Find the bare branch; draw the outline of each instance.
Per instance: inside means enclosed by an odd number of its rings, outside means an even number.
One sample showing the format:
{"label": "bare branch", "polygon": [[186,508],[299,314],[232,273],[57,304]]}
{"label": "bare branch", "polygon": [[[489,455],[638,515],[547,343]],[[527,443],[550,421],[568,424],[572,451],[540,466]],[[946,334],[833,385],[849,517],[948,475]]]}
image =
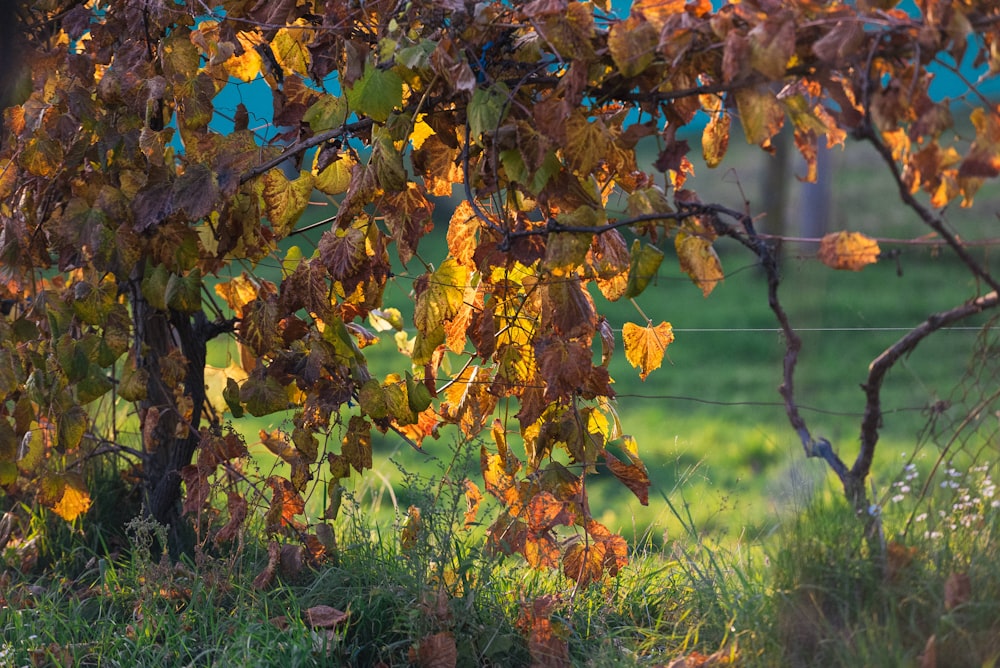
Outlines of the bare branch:
{"label": "bare branch", "polygon": [[933,332],[966,318],[997,306],[1000,302],[997,291],[993,291],[949,310],[934,314],[905,335],[876,358],[869,367],[868,379],[863,386],[866,396],[866,405],[861,430],[861,450],[851,470],[852,477],[864,479],[870,471],[882,418],[881,403],[881,387],[887,373],[900,358],[909,353],[922,341]]}

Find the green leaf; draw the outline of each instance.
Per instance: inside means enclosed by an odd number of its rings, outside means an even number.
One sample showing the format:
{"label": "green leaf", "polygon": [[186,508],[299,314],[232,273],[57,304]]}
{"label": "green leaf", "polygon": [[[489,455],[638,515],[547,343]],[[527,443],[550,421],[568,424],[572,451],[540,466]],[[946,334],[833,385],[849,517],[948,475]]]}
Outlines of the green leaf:
{"label": "green leaf", "polygon": [[223,392],[223,398],[234,418],[238,419],[243,417],[244,413],[243,407],[240,401],[240,387],[234,378],[227,378],[226,386]]}
{"label": "green leaf", "polygon": [[86,431],[88,424],[88,418],[86,413],[81,406],[75,405],[68,410],[60,413],[57,424],[57,439],[60,447],[67,450],[74,449],[80,444]]}
{"label": "green leaf", "polygon": [[147,397],[149,380],[149,374],[147,369],[143,368],[137,368],[134,357],[130,356],[124,363],[118,389],[118,394],[127,401],[134,402],[143,400]]}
{"label": "green leaf", "polygon": [[165,312],[168,308],[167,289],[171,274],[162,263],[150,270],[148,269],[141,282],[141,291],[144,298],[154,309]]}
{"label": "green leaf", "polygon": [[201,294],[202,278],[200,269],[195,268],[184,277],[175,274],[171,274],[166,286],[165,297],[170,308],[180,312],[193,313],[201,310]]}
{"label": "green leaf", "polygon": [[347,99],[351,109],[360,116],[366,116],[377,122],[385,122],[394,109],[402,106],[403,92],[403,82],[400,76],[392,70],[382,70],[374,66],[370,62],[366,62],[364,73],[354,84],[346,90]]}
{"label": "green leaf", "polygon": [[105,370],[95,364],[91,364],[89,368],[87,376],[80,381],[77,385],[77,400],[82,404],[90,403],[110,391],[113,387],[113,383],[107,376]]}
{"label": "green leaf", "polygon": [[254,374],[243,385],[240,389],[240,401],[246,405],[246,409],[253,417],[260,417],[283,410],[288,409],[288,396],[284,387],[276,380],[268,375],[261,378],[261,374]]}
{"label": "green leaf", "polygon": [[654,246],[642,243],[637,239],[633,241],[630,253],[630,263],[628,281],[625,293],[625,298],[633,298],[642,293],[655,275],[664,256],[662,251]]}
{"label": "green leaf", "polygon": [[302,120],[310,125],[311,130],[316,133],[338,127],[345,123],[348,111],[347,106],[347,101],[342,97],[325,94],[305,112]]}
{"label": "green leaf", "polygon": [[20,454],[17,465],[20,470],[29,473],[34,472],[44,459],[45,453],[45,430],[35,421],[31,421],[29,430],[24,434],[20,446]]}
{"label": "green leaf", "polygon": [[467,116],[471,138],[477,141],[485,133],[495,131],[499,125],[505,112],[510,93],[506,86],[499,84],[494,87],[484,89],[479,87],[473,94],[467,108]]}
{"label": "green leaf", "polygon": [[415,381],[411,373],[405,372],[406,381],[407,395],[409,406],[415,413],[419,413],[425,410],[430,406],[432,399],[429,389],[423,383]]}

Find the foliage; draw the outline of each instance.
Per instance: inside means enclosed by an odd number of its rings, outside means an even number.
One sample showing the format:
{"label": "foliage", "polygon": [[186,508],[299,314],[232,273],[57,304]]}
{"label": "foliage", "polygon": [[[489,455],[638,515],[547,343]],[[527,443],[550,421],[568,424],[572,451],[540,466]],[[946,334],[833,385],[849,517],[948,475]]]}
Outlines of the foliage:
{"label": "foliage", "polygon": [[[637,444],[618,423],[608,363],[616,348],[612,326],[598,314],[598,300],[641,299],[671,244],[682,269],[707,298],[724,275],[714,244],[729,236],[753,251],[769,276],[771,305],[790,343],[782,395],[807,454],[827,460],[857,504],[863,503],[880,421],[879,389],[887,368],[934,330],[997,304],[995,291],[930,319],[881,358],[869,377],[861,455],[847,468],[825,439],[813,437],[797,409],[791,380],[799,342],[777,297],[778,277],[773,248],[755,232],[750,213],[701,202],[684,184],[693,171],[682,132],[707,115],[700,144],[708,165],[724,165],[734,117],[749,142],[769,151],[773,135],[788,125],[813,179],[819,142],[834,147],[850,133],[876,145],[900,185],[901,196],[985,284],[999,286],[934,212],[912,196],[922,189],[937,209],[960,197],[968,205],[984,180],[1000,173],[997,110],[968,90],[974,139],[951,141],[951,107],[930,97],[931,67],[971,58],[991,74],[999,69],[994,4],[922,2],[916,17],[881,5],[763,1],[713,8],[708,1],[641,0],[624,20],[608,14],[607,2],[460,3],[456,2],[274,3],[152,6],[118,2],[26,4],[31,92],[6,111],[0,158],[0,289],[11,314],[0,322],[0,482],[12,497],[33,496],[71,522],[85,514],[90,499],[78,473],[82,461],[103,451],[129,452],[139,464],[147,512],[176,531],[182,480],[184,513],[211,512],[211,486],[226,487],[229,517],[218,542],[234,539],[251,495],[267,497],[266,531],[300,537],[313,559],[325,553],[317,530],[300,520],[310,480],[326,488],[335,519],[341,479],[372,466],[371,431],[394,431],[418,448],[450,424],[468,441],[489,433],[479,447],[484,487],[503,507],[488,533],[488,550],[521,555],[533,566],[557,567],[580,586],[616,573],[628,562],[625,542],[595,519],[586,497],[587,476],[610,473],[646,504],[650,481]],[[288,465],[288,473],[251,481],[239,470],[247,445],[222,427],[222,412],[262,416],[293,409],[292,430],[261,433],[261,442]],[[673,335],[671,325],[625,323],[625,355],[644,378],[659,366]],[[230,116],[217,100],[229,86],[264,80],[274,105],[268,131],[250,127],[261,111],[238,103]],[[407,357],[400,372],[373,378],[363,349],[376,337],[374,330],[388,322]],[[413,314],[387,314],[381,300],[393,271],[390,251],[405,265],[426,268],[413,285]],[[448,256],[432,266],[419,254],[439,198],[463,194],[448,223]],[[841,235],[824,244],[824,263],[857,270],[879,252],[866,237]],[[317,190],[337,209],[309,256],[286,240],[306,237],[300,219]],[[232,333],[241,345],[240,363],[223,370],[206,369],[206,342]],[[137,406],[140,443],[122,442],[113,415],[119,398]],[[642,169],[635,148],[647,136],[658,143],[654,164]],[[267,259],[281,263],[280,281],[259,275]],[[205,392],[211,375],[224,379],[222,393]]]}

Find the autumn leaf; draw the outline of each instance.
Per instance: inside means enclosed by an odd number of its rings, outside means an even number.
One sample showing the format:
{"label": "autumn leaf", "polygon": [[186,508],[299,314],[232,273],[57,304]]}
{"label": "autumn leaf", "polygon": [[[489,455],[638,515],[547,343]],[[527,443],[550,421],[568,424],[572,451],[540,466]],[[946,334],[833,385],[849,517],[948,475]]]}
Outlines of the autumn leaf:
{"label": "autumn leaf", "polygon": [[412,550],[418,543],[423,526],[421,509],[418,506],[410,505],[407,511],[407,515],[402,528],[400,536],[400,542],[402,550]]}
{"label": "autumn leaf", "polygon": [[698,235],[693,235],[680,231],[675,238],[675,245],[681,269],[690,276],[693,282],[701,288],[703,294],[706,298],[724,278],[721,263],[710,241]]}
{"label": "autumn leaf", "polygon": [[784,121],[784,109],[771,90],[761,87],[753,88],[739,88],[734,93],[737,107],[747,142],[751,144],[763,145],[781,129]]}
{"label": "autumn leaf", "polygon": [[641,73],[653,62],[659,41],[659,32],[651,22],[643,20],[631,15],[626,21],[613,24],[610,29],[608,36],[608,47],[615,64],[623,77],[633,77]]}
{"label": "autumn leaf", "polygon": [[88,511],[91,505],[91,499],[85,483],[79,474],[67,473],[62,476],[63,492],[58,502],[53,506],[53,510],[67,522],[72,522]]}
{"label": "autumn leaf", "polygon": [[730,115],[722,110],[712,114],[703,131],[702,144],[703,157],[708,168],[714,168],[721,164],[728,147],[730,128]]}
{"label": "autumn leaf", "polygon": [[278,238],[283,238],[288,235],[309,204],[309,199],[314,186],[313,175],[303,170],[295,180],[288,180],[280,167],[267,172],[263,177],[264,185],[262,196],[265,204],[266,214]]}
{"label": "autumn leaf", "polygon": [[606,549],[603,543],[597,542],[577,541],[567,549],[563,559],[563,571],[566,576],[577,583],[581,587],[585,587],[591,583],[601,580],[604,570],[604,560]]}
{"label": "autumn leaf", "polygon": [[827,234],[821,239],[818,257],[823,263],[832,268],[842,270],[860,271],[864,266],[877,262],[881,251],[877,242],[873,239],[861,233],[843,231]]}
{"label": "autumn leaf", "polygon": [[663,322],[655,327],[650,323],[643,327],[627,321],[623,326],[622,334],[626,358],[633,367],[640,369],[640,376],[643,381],[654,370],[660,367],[667,348],[674,340],[671,323]]}
{"label": "autumn leaf", "polygon": [[642,244],[639,239],[635,239],[631,247],[628,280],[624,294],[624,298],[634,298],[643,292],[651,280],[655,277],[663,258],[663,252],[654,246],[647,244]]}
{"label": "autumn leaf", "polygon": [[410,662],[414,664],[419,668],[453,668],[457,665],[458,651],[453,633],[444,631],[421,638],[417,647],[411,649],[409,654]]}
{"label": "autumn leaf", "polygon": [[359,474],[372,467],[371,424],[361,416],[351,416],[346,433],[342,440],[341,453]]}
{"label": "autumn leaf", "polygon": [[316,605],[305,610],[305,622],[311,628],[315,628],[326,629],[333,628],[345,621],[349,618],[349,614],[327,605]]}

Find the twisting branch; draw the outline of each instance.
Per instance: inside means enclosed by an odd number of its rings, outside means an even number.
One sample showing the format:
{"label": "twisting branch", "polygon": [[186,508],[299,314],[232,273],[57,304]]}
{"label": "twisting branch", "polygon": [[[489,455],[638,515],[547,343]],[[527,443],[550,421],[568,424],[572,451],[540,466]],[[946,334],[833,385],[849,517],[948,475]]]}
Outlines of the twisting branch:
{"label": "twisting branch", "polygon": [[861,450],[851,470],[851,475],[862,480],[868,475],[872,463],[882,417],[880,392],[882,384],[887,373],[898,360],[912,351],[918,344],[935,331],[953,324],[963,319],[997,306],[1000,302],[997,291],[993,291],[949,310],[933,314],[922,323],[910,331],[882,353],[870,364],[868,378],[863,386],[866,396],[866,403],[861,430]]}
{"label": "twisting branch", "polygon": [[[786,350],[783,362],[782,382],[779,388],[789,421],[799,437],[806,456],[822,458],[837,475],[850,497],[857,502],[858,489],[863,496],[863,479],[856,480],[846,465],[833,450],[829,441],[824,438],[814,439],[795,401],[794,384],[794,374],[802,342],[779,298],[780,274],[773,243],[757,233],[750,216],[718,205],[692,204],[680,204],[681,212],[692,212],[696,215],[709,215],[717,234],[733,238],[753,252],[759,259],[768,281],[768,302],[780,325],[786,344]],[[719,219],[722,215],[737,221],[738,226],[728,224]]]}

